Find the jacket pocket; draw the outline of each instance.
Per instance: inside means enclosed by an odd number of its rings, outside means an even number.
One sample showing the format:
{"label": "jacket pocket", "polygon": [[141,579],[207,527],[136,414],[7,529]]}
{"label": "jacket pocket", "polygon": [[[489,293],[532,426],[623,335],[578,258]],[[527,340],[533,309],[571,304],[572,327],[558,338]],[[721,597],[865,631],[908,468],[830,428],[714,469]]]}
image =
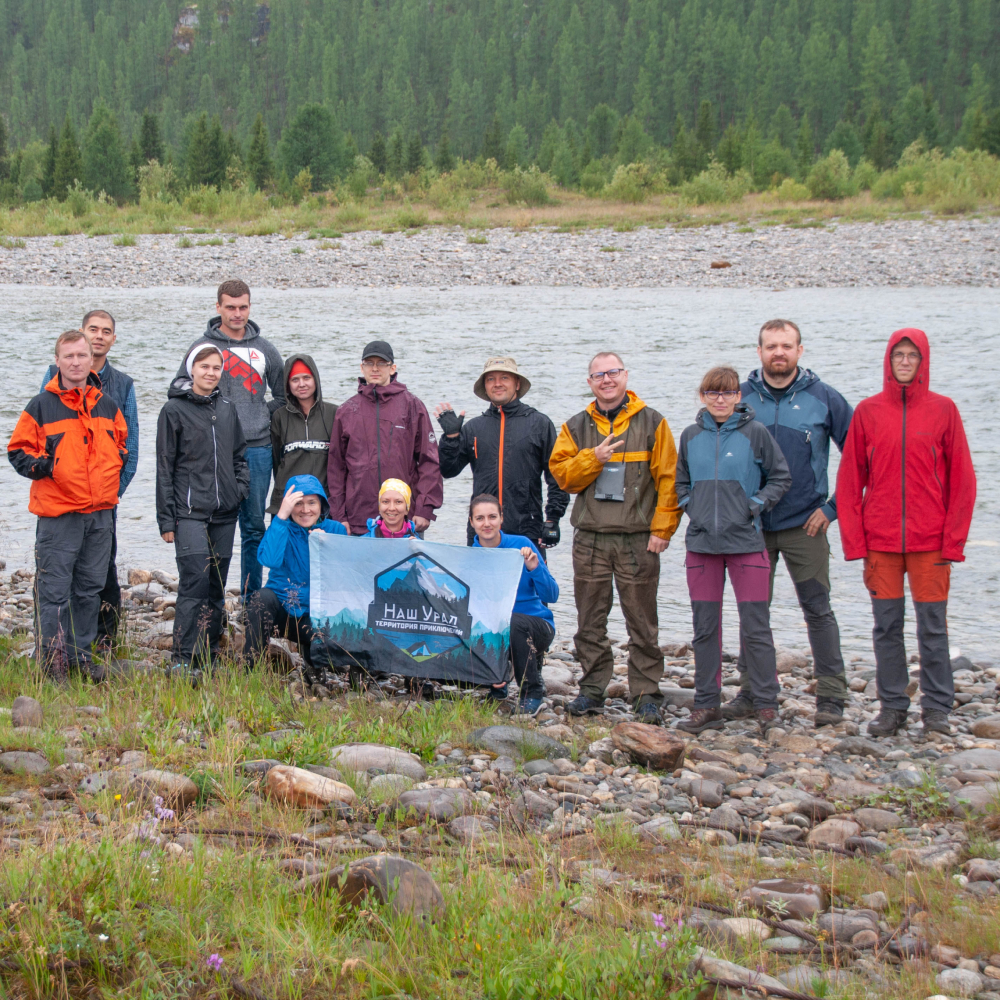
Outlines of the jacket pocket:
{"label": "jacket pocket", "polygon": [[50,461],[51,465],[49,474],[53,479],[57,479],[57,469],[60,461],[59,448],[65,434],[63,433],[46,436],[45,452]]}

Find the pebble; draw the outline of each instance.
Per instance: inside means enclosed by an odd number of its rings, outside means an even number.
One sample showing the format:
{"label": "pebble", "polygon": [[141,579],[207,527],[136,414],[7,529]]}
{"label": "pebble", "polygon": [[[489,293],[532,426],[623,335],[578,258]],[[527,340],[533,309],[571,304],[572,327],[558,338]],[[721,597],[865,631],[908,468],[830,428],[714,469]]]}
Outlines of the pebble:
{"label": "pebble", "polygon": [[[28,238],[24,249],[8,249],[0,259],[0,283],[100,287],[131,287],[213,285],[238,272],[252,287],[300,287],[528,285],[598,287],[662,287],[757,288],[883,286],[1000,286],[1000,263],[993,252],[1000,237],[1000,221],[989,218],[924,221],[833,222],[821,228],[764,227],[745,233],[741,223],[677,229],[640,227],[629,233],[597,228],[562,234],[549,228],[488,230],[486,245],[468,244],[468,230],[453,226],[428,226],[412,234],[355,232],[334,241],[308,240],[306,234],[236,237],[235,242],[179,249],[177,236],[138,235],[136,247],[114,247],[112,236],[71,235]],[[712,268],[712,260],[730,262],[728,269]],[[609,245],[617,247],[613,254],[601,250]],[[382,245],[370,246],[374,235]]]}
{"label": "pebble", "polygon": [[43,721],[43,712],[41,704],[33,697],[21,695],[14,699],[11,711],[11,723],[14,728],[30,727],[35,728],[41,728]]}

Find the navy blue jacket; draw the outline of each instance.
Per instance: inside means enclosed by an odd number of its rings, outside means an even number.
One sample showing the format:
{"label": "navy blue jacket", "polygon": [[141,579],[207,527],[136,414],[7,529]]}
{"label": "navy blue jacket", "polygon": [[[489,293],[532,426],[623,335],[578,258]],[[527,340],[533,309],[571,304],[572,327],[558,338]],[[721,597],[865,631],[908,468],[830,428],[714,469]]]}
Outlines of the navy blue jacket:
{"label": "navy blue jacket", "polygon": [[707,554],[733,554],[757,552],[765,548],[761,522],[761,513],[772,508],[790,488],[791,478],[781,449],[763,424],[755,420],[754,410],[741,400],[730,418],[720,426],[706,408],[699,411],[696,423],[686,428],[681,436],[676,471],[676,488],[679,505],[690,519],[685,541],[688,551]]}
{"label": "navy blue jacket", "polygon": [[741,387],[743,401],[752,404],[758,421],[766,425],[778,443],[787,461],[792,477],[792,487],[772,509],[763,515],[763,526],[766,531],[778,531],[802,526],[816,509],[820,508],[831,521],[837,518],[836,497],[829,497],[828,468],[830,439],[842,451],[854,410],[840,393],[821,381],[819,377],[807,369],[800,369],[795,380],[777,403],[759,370],[753,370]]}

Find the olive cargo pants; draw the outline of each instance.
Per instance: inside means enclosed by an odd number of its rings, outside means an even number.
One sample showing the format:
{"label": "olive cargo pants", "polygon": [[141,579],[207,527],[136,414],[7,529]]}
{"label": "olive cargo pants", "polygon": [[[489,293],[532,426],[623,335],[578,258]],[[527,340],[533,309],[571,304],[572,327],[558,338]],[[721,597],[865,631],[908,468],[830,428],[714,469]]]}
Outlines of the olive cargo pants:
{"label": "olive cargo pants", "polygon": [[648,702],[659,706],[664,700],[658,686],[664,670],[664,658],[658,642],[657,592],[660,567],[659,555],[647,551],[648,533],[604,533],[575,529],[573,544],[574,590],[579,626],[575,636],[576,653],[585,673],[580,685],[580,694],[601,701],[613,675],[614,659],[607,631],[607,622],[616,588],[629,635],[628,677],[630,696],[635,707]]}

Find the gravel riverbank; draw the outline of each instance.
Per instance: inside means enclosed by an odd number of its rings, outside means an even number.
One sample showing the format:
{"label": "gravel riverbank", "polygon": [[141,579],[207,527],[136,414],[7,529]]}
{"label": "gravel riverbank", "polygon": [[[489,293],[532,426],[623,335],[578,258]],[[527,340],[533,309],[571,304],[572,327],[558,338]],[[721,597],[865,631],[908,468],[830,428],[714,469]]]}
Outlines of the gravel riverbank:
{"label": "gravel riverbank", "polygon": [[221,245],[206,245],[212,235],[189,235],[190,247],[181,247],[177,235],[143,235],[133,247],[114,246],[114,236],[31,237],[24,247],[0,248],[0,284],[103,287],[207,286],[237,275],[254,287],[354,287],[508,285],[603,287],[731,287],[735,288],[973,286],[1000,287],[1000,218],[944,221],[922,220],[834,224],[821,228],[761,226],[747,233],[734,224],[689,229],[638,229],[632,232],[492,229],[478,236],[487,243],[470,243],[469,229],[430,227],[411,233],[356,232],[337,239],[308,239],[305,234],[227,238]]}

